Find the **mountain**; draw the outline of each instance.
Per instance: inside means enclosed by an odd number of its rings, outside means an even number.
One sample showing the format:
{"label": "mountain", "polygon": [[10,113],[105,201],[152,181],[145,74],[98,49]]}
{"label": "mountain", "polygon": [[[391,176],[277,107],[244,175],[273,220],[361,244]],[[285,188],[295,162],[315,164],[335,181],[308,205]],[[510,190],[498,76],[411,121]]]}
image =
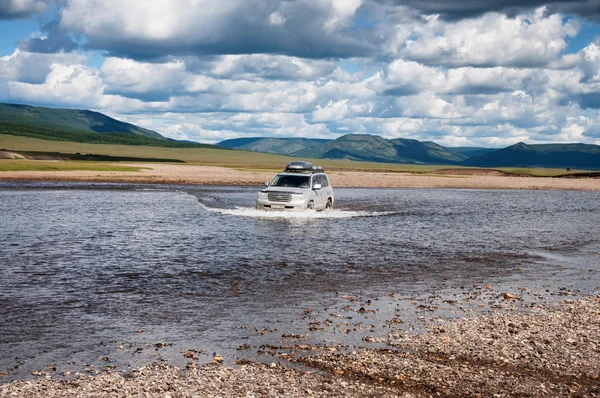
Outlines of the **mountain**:
{"label": "mountain", "polygon": [[432,142],[421,142],[416,140],[400,138],[388,140],[376,135],[360,134],[348,134],[334,140],[299,138],[275,138],[259,137],[232,139],[223,141],[216,145],[233,149],[265,152],[307,158],[336,159],[347,159],[357,161],[367,161],[397,163],[421,163],[444,164],[455,164],[469,157],[461,153],[452,151]]}
{"label": "mountain", "polygon": [[129,123],[122,122],[97,112],[86,110],[49,108],[26,105],[0,103],[0,134],[17,135],[50,140],[114,144],[161,146],[170,147],[207,147],[208,145],[169,139],[154,131],[142,128]]}
{"label": "mountain", "polygon": [[417,164],[439,164],[478,167],[538,167],[561,168],[600,169],[600,146],[585,144],[543,144],[529,145],[521,143],[506,148],[498,149],[478,147],[444,147],[432,142],[424,142],[412,139],[398,138],[389,140],[376,135],[360,134],[348,134],[333,140],[321,140],[301,138],[272,138],[258,137],[227,140],[217,144],[224,147],[289,155],[296,157],[319,159],[344,159],[358,161]]}
{"label": "mountain", "polygon": [[447,150],[454,152],[460,153],[467,156],[468,158],[476,156],[480,156],[497,150],[497,148],[474,147],[446,147]]}
{"label": "mountain", "polygon": [[416,140],[399,138],[398,139],[388,140],[376,135],[356,134],[348,134],[331,141],[294,153],[294,156],[311,158],[332,159],[345,159],[363,161],[398,163],[408,163],[455,164],[467,158],[465,155],[451,152],[432,142],[421,142]]}
{"label": "mountain", "polygon": [[329,141],[325,139],[291,138],[278,138],[255,137],[251,138],[242,138],[226,140],[219,143],[216,145],[232,149],[254,151],[271,153],[285,155],[291,155],[302,150],[316,146]]}
{"label": "mountain", "polygon": [[482,155],[472,157],[464,161],[463,165],[467,166],[486,167],[536,167],[561,168],[600,169],[600,146],[596,145],[575,143],[573,144],[544,144],[528,145],[522,142],[517,144]]}
{"label": "mountain", "polygon": [[408,158],[412,158],[424,163],[441,163],[445,164],[459,162],[469,158],[466,155],[448,150],[449,149],[430,141],[423,142],[413,139],[397,138],[390,141],[396,145],[398,156]]}

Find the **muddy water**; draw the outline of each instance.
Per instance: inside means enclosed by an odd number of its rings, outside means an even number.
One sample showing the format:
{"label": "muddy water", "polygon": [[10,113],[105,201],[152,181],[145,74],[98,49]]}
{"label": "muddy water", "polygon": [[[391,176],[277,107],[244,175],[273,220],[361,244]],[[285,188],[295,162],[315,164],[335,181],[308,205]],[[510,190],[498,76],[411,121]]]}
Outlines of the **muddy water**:
{"label": "muddy water", "polygon": [[[131,185],[127,184],[4,183],[0,185],[0,374],[0,382],[29,377],[34,369],[57,374],[67,371],[93,371],[109,367],[123,370],[161,359],[184,368],[192,359],[182,356],[190,349],[196,350],[199,363],[211,361],[215,353],[225,357],[227,364],[239,357],[270,361],[257,353],[262,345],[338,343],[364,345],[364,335],[379,338],[389,333],[390,319],[403,319],[400,328],[413,329],[421,318],[461,316],[470,311],[486,311],[495,307],[502,292],[510,292],[532,303],[566,295],[578,296],[596,293],[600,283],[600,194],[591,192],[385,189],[336,189],[336,210],[322,213],[263,213],[252,208],[257,188]],[[289,339],[290,334],[302,335],[303,339]],[[251,349],[235,350],[244,343]]]}

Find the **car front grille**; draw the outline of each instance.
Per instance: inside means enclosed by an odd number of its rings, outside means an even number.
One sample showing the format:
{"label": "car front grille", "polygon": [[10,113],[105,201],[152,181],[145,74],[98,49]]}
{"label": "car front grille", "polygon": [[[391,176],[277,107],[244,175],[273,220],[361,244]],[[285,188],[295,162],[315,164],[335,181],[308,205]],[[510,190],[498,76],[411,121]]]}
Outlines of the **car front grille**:
{"label": "car front grille", "polygon": [[268,200],[272,202],[291,202],[292,197],[291,193],[274,192],[272,193],[268,193]]}

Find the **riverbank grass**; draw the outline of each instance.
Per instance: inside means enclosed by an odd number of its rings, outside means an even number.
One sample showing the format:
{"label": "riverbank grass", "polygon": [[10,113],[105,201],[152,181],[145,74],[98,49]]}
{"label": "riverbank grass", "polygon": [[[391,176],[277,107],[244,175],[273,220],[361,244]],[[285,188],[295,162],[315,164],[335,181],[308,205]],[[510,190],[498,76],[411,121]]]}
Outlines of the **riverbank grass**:
{"label": "riverbank grass", "polygon": [[112,163],[100,162],[86,162],[64,161],[45,161],[37,160],[15,159],[0,160],[0,172],[15,171],[87,171],[110,172],[138,172],[144,169],[151,169],[147,167],[129,166],[120,165]]}

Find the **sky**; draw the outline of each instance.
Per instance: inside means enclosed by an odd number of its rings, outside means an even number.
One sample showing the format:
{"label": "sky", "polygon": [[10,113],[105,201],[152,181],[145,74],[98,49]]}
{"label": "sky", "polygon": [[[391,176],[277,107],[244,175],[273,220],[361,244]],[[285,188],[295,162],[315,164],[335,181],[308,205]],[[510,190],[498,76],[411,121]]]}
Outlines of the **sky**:
{"label": "sky", "polygon": [[348,133],[376,134],[388,138],[410,138],[452,146],[502,147],[525,141],[530,144],[580,142],[600,145],[600,0],[204,0],[0,0],[0,102],[64,108],[90,109],[158,132],[166,137],[214,144],[225,139],[249,137],[282,137],[335,138]]}

